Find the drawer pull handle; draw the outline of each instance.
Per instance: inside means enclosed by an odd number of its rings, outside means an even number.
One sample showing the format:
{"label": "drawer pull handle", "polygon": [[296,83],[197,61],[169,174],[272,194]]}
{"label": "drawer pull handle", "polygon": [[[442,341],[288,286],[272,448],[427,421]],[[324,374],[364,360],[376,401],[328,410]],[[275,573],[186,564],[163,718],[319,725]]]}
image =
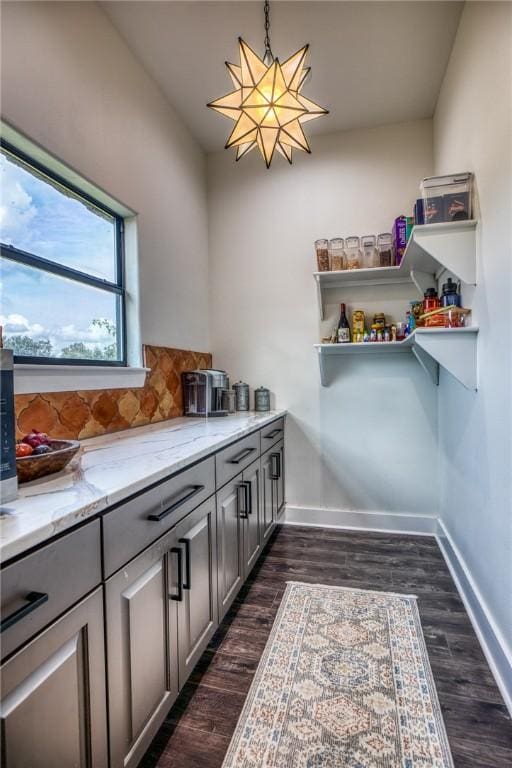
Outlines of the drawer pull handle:
{"label": "drawer pull handle", "polygon": [[278,429],[275,429],[271,432],[264,436],[266,440],[267,439],[272,439],[276,437],[277,435],[283,431],[281,428],[276,428]]}
{"label": "drawer pull handle", "polygon": [[251,447],[253,448],[249,448],[245,449],[239,454],[228,461],[228,463],[234,464],[238,464],[244,459],[256,450],[256,447]]}
{"label": "drawer pull handle", "polygon": [[[272,453],[271,456],[272,463],[271,472],[271,479],[275,480],[279,480],[281,476],[281,457],[280,453]],[[274,465],[274,461],[277,463]]]}
{"label": "drawer pull handle", "polygon": [[192,486],[188,486],[175,502],[169,507],[160,513],[156,514],[155,513],[148,515],[147,519],[151,521],[160,521],[173,512],[186,502],[205,489],[205,485],[194,485]]}
{"label": "drawer pull handle", "polygon": [[183,543],[185,546],[185,555],[186,559],[185,562],[186,580],[183,584],[183,589],[190,590],[191,588],[191,571],[190,548],[190,543],[189,539],[184,538],[180,538],[178,543]]}
{"label": "drawer pull handle", "polygon": [[169,595],[170,599],[181,602],[183,599],[182,571],[182,551],[181,547],[175,547],[170,550],[171,553],[177,554],[178,562],[178,577],[177,581],[178,587],[178,595]]}
{"label": "drawer pull handle", "polygon": [[15,611],[0,622],[0,633],[9,628],[46,602],[47,602],[50,596],[46,593],[37,592],[33,591],[28,594],[25,599],[27,601],[26,604]]}

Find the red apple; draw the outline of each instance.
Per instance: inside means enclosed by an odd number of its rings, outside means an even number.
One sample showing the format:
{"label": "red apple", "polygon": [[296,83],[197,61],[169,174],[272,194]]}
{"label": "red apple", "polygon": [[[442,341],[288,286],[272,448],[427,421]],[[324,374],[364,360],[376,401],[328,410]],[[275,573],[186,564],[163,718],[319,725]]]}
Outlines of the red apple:
{"label": "red apple", "polygon": [[47,434],[42,432],[39,432],[34,428],[31,433],[27,434],[22,440],[22,442],[28,444],[34,449],[41,445],[49,445],[50,441]]}

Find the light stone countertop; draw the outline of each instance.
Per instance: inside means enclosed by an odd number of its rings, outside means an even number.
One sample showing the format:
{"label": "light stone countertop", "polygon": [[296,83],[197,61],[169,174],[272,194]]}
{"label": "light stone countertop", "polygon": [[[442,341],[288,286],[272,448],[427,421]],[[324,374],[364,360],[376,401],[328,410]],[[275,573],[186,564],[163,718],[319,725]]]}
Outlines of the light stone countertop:
{"label": "light stone countertop", "polygon": [[111,434],[82,441],[79,457],[65,471],[20,486],[18,499],[1,506],[0,513],[0,560],[4,562],[19,554],[140,491],[260,428],[286,413],[282,409],[264,413],[248,412],[213,418],[181,418]]}

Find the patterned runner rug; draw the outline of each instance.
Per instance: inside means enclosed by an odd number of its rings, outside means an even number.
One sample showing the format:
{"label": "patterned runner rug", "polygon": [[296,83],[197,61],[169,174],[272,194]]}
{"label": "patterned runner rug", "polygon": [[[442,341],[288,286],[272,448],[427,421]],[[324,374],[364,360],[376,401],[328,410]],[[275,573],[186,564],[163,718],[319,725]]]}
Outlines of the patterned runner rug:
{"label": "patterned runner rug", "polygon": [[288,586],[223,764],[223,768],[454,768],[422,633],[415,597],[388,593],[290,582]]}

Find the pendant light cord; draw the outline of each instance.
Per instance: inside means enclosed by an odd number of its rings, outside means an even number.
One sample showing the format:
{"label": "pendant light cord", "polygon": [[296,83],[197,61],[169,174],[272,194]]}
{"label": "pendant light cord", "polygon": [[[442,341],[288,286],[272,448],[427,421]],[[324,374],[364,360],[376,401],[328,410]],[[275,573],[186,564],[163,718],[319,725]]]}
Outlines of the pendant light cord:
{"label": "pendant light cord", "polygon": [[265,63],[274,61],[274,57],[271,49],[269,32],[270,28],[270,7],[269,0],[265,0],[264,5],[264,14],[265,20],[264,24],[265,30],[265,38],[264,42],[265,50],[264,59]]}

